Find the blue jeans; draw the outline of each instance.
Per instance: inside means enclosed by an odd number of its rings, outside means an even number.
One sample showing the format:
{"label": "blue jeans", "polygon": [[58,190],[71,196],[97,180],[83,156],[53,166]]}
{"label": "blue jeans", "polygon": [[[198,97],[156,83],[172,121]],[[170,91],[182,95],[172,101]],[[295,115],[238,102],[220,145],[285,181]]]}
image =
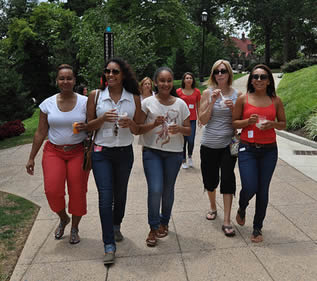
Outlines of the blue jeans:
{"label": "blue jeans", "polygon": [[247,207],[251,199],[256,195],[256,205],[255,214],[253,222],[253,228],[261,230],[262,229],[268,203],[269,195],[269,186],[276,164],[278,156],[278,152],[277,147],[262,147],[260,148],[252,147],[246,144],[240,143],[239,149],[238,160],[242,188],[240,193],[239,204],[240,210],[244,211]]}
{"label": "blue jeans", "polygon": [[193,153],[194,145],[195,136],[196,132],[196,120],[190,120],[191,130],[191,135],[189,136],[184,136],[184,140],[183,155],[183,160],[186,160],[186,148],[188,142],[188,156],[191,157]]}
{"label": "blue jeans", "polygon": [[113,225],[120,225],[124,216],[127,194],[127,190],[128,182],[134,159],[132,145],[124,147],[117,147],[111,148],[103,147],[102,151],[92,153],[92,168],[98,191],[99,197],[99,212],[101,221],[103,241],[105,245],[111,244],[115,244],[113,228]]}
{"label": "blue jeans", "polygon": [[[160,150],[152,149],[144,147],[143,150],[143,162],[144,170],[148,186],[148,222],[151,229],[158,229],[160,224],[168,225],[172,210],[174,199],[174,189],[176,180],[182,161],[182,152],[168,152]],[[161,206],[161,216],[160,213],[160,204]]]}

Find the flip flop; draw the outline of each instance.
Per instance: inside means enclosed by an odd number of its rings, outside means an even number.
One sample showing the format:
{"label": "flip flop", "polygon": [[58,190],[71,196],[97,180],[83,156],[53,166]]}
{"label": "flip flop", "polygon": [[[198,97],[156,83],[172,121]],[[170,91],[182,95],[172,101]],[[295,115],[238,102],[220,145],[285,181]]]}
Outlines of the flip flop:
{"label": "flip flop", "polygon": [[210,210],[207,212],[206,219],[209,220],[215,220],[217,216],[217,210],[214,211]]}
{"label": "flip flop", "polygon": [[[235,235],[235,231],[232,226],[228,226],[222,225],[222,229],[225,235],[225,236],[230,237],[236,236]],[[234,230],[230,232],[229,230]]]}

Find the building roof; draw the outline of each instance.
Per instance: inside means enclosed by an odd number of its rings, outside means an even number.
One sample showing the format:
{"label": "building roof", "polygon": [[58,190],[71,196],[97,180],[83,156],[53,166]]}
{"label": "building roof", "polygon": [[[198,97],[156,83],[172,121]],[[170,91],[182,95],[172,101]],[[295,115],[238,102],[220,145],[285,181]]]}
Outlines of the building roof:
{"label": "building roof", "polygon": [[[249,57],[252,53],[254,49],[254,46],[249,38],[246,38],[243,32],[242,37],[241,39],[240,39],[236,37],[230,37],[230,38],[233,42],[236,47],[240,50],[240,52],[239,56],[241,56],[242,53],[245,53],[245,57]],[[248,49],[248,46],[251,46],[251,48],[249,47]]]}

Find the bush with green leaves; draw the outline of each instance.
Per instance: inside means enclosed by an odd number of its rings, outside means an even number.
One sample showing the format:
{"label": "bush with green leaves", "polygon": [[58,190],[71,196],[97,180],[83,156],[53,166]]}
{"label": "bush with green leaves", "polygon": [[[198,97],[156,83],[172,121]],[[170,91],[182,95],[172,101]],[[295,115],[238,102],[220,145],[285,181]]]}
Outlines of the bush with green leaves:
{"label": "bush with green leaves", "polygon": [[301,58],[299,59],[295,59],[289,62],[282,65],[281,68],[284,73],[288,73],[292,72],[317,64],[317,58],[310,58],[312,59],[305,58]]}
{"label": "bush with green leaves", "polygon": [[306,123],[304,128],[308,133],[308,135],[312,140],[317,141],[317,112],[309,118]]}

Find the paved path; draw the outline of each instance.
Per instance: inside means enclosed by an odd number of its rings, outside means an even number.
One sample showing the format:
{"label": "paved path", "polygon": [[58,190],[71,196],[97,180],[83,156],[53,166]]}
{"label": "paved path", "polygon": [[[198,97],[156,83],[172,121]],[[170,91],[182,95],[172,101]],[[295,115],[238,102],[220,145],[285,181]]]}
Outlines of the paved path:
{"label": "paved path", "polygon": [[[69,228],[66,229],[65,239],[58,241],[54,240],[53,232],[58,223],[58,218],[49,209],[43,190],[43,182],[40,162],[41,154],[37,157],[34,177],[27,175],[24,166],[32,145],[25,145],[0,151],[0,190],[20,195],[40,205],[41,209],[11,279],[13,281],[68,281],[143,280],[147,281],[152,280],[192,281],[201,280],[211,281],[250,280],[274,280],[279,281],[316,280],[317,272],[317,165],[316,156],[293,156],[293,150],[297,148],[298,143],[278,137],[280,156],[271,186],[270,201],[263,230],[265,241],[259,245],[252,244],[249,239],[252,229],[252,219],[254,212],[254,199],[250,204],[247,213],[247,221],[244,227],[237,226],[234,219],[236,213],[238,197],[234,198],[232,216],[237,235],[233,238],[226,238],[221,231],[223,215],[223,205],[219,193],[217,199],[219,217],[214,221],[206,221],[205,216],[209,206],[207,195],[203,190],[199,164],[199,143],[202,129],[198,129],[194,157],[194,168],[180,171],[176,186],[173,214],[170,224],[170,234],[165,238],[160,240],[157,248],[149,248],[144,244],[148,232],[146,199],[147,189],[141,159],[141,151],[138,145],[134,144],[135,161],[130,181],[126,214],[122,227],[122,231],[125,239],[117,245],[117,258],[115,266],[107,267],[103,266],[103,246],[98,212],[96,187],[92,175],[89,180],[88,203],[88,213],[83,219],[80,226],[81,243],[74,245],[68,244]],[[309,163],[312,175],[303,174],[300,167],[294,168],[296,162]],[[235,87],[244,87],[244,78],[235,83]],[[238,169],[236,169],[238,192],[241,188]],[[302,150],[313,150],[312,147],[300,145]],[[315,175],[315,180],[310,177]]]}

